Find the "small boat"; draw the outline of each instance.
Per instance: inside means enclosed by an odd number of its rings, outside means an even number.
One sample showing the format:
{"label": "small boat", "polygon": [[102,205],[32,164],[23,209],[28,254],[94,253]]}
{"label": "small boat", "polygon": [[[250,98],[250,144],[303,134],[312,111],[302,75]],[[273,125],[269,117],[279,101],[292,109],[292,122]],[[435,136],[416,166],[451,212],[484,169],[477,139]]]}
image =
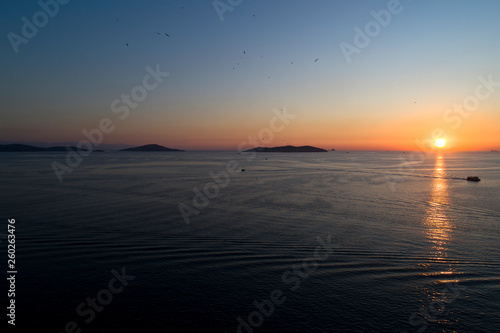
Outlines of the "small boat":
{"label": "small boat", "polygon": [[468,176],[467,179],[467,181],[472,181],[476,182],[480,181],[480,178],[476,176]]}

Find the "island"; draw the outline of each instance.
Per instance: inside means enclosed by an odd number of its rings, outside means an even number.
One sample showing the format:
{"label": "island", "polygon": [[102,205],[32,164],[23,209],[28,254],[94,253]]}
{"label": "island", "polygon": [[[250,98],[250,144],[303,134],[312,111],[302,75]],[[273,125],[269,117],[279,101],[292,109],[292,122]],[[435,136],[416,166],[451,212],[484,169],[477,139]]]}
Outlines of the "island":
{"label": "island", "polygon": [[327,152],[327,150],[320,148],[309,146],[303,146],[297,147],[289,145],[285,146],[275,147],[258,147],[246,150],[245,152]]}
{"label": "island", "polygon": [[149,145],[144,145],[142,146],[123,149],[119,151],[137,152],[184,152],[184,150],[174,149],[155,144],[147,144]]}
{"label": "island", "polygon": [[70,146],[56,146],[45,148],[28,145],[22,144],[7,144],[5,145],[0,145],[0,152],[67,152],[68,150],[81,151],[87,151],[87,149]]}

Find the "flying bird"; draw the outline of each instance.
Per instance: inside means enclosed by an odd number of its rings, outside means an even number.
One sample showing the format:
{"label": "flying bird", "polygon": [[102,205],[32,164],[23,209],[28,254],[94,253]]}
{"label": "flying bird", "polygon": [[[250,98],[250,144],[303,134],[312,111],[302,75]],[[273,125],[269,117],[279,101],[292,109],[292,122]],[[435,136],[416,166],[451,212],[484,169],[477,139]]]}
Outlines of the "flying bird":
{"label": "flying bird", "polygon": [[169,34],[165,33],[165,34],[167,37],[171,37]]}
{"label": "flying bird", "polygon": [[127,42],[126,44],[127,48],[129,46]]}
{"label": "flying bird", "polygon": [[316,62],[320,59],[318,58],[314,61]]}
{"label": "flying bird", "polygon": [[247,54],[245,53],[247,52],[243,51],[244,54]]}

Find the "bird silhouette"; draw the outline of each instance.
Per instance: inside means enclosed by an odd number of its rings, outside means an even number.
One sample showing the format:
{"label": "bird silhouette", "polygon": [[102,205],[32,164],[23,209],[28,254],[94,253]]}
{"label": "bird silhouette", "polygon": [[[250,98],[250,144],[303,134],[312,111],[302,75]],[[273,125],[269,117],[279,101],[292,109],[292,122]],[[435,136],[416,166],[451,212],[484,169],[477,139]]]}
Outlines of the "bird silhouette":
{"label": "bird silhouette", "polygon": [[127,48],[129,46],[127,42],[126,44]]}
{"label": "bird silhouette", "polygon": [[165,34],[167,37],[171,37],[169,34],[165,33]]}
{"label": "bird silhouette", "polygon": [[318,58],[314,61],[316,62],[320,59]]}

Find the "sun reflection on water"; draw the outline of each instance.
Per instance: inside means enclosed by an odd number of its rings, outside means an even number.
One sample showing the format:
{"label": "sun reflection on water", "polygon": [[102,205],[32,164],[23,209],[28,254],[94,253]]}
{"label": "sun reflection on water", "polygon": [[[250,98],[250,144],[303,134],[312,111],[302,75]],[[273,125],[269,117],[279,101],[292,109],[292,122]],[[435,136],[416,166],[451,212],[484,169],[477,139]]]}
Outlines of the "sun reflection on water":
{"label": "sun reflection on water", "polygon": [[422,317],[428,322],[437,322],[443,324],[448,323],[449,319],[445,316],[446,306],[449,302],[449,295],[451,288],[459,288],[454,285],[458,281],[456,276],[458,273],[455,268],[455,263],[450,252],[450,247],[453,240],[453,234],[454,224],[453,219],[448,216],[450,201],[448,186],[448,181],[445,171],[445,160],[442,155],[438,155],[434,166],[432,183],[428,201],[428,205],[423,222],[425,227],[424,236],[428,240],[429,248],[426,262],[422,263],[421,266],[424,270],[422,276],[426,278],[421,290],[421,308],[418,313]]}
{"label": "sun reflection on water", "polygon": [[448,244],[451,240],[451,235],[452,225],[450,220],[446,214],[446,209],[449,204],[448,185],[448,181],[445,177],[445,162],[442,155],[437,155],[433,176],[432,189],[430,194],[429,203],[430,204],[424,222],[426,228],[426,235],[432,245],[430,254],[433,259],[439,262],[445,262],[448,255]]}

